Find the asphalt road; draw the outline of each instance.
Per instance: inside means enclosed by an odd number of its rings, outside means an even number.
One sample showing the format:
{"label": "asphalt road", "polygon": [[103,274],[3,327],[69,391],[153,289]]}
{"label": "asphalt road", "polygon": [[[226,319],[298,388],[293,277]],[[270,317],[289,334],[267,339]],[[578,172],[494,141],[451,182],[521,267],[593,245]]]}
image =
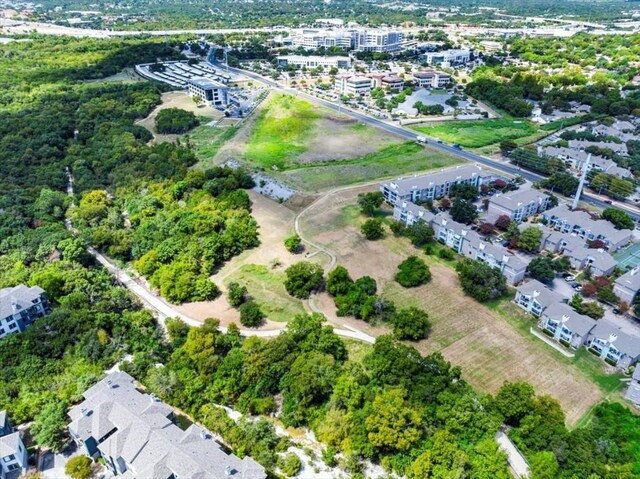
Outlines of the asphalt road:
{"label": "asphalt road", "polygon": [[[416,140],[417,134],[413,131],[383,121],[344,107],[338,104],[292,89],[288,89],[269,79],[248,71],[222,65],[215,61],[215,51],[213,47],[207,59],[211,63],[219,68],[228,68],[229,72],[248,77],[265,84],[277,90],[298,96],[309,101],[348,115],[363,123],[376,127],[410,140]],[[543,180],[544,176],[467,151],[458,149],[445,143],[438,143],[436,139],[427,137],[429,146],[459,157],[471,162],[475,162],[513,176],[520,176],[528,181],[535,182]],[[581,200],[600,208],[605,208],[611,205],[604,200],[589,193],[583,192]],[[613,201],[613,205],[626,211],[636,221],[640,219],[640,210],[628,204]]]}

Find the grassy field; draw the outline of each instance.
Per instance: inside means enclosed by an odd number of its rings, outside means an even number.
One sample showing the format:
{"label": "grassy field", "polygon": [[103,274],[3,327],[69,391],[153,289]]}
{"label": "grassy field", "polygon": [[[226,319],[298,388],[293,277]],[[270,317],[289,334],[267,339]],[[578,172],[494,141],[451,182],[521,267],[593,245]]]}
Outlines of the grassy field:
{"label": "grassy field", "polygon": [[[368,274],[377,281],[379,291],[402,307],[416,305],[428,312],[433,326],[431,334],[427,340],[412,344],[425,354],[440,352],[448,360],[462,368],[464,378],[475,387],[494,394],[505,381],[525,380],[531,383],[540,394],[549,394],[560,402],[566,413],[568,425],[575,426],[603,399],[620,400],[619,392],[623,387],[619,376],[608,374],[605,364],[580,350],[574,358],[567,358],[531,334],[528,329],[535,325],[535,321],[510,302],[509,298],[487,305],[480,304],[465,295],[461,289],[452,263],[424,254],[412,247],[406,239],[394,237],[388,230],[385,239],[378,241],[365,241],[358,230],[363,220],[354,205],[356,194],[367,188],[336,192],[319,202],[301,218],[301,229],[315,241],[331,249],[338,257],[338,263],[348,268],[354,278]],[[417,288],[405,289],[392,280],[398,264],[410,254],[418,254],[429,264],[433,277],[432,282]],[[346,319],[332,316],[331,299],[327,297],[318,300],[332,320],[343,323]],[[363,321],[353,320],[348,324],[375,335]]]}
{"label": "grassy field", "polygon": [[288,170],[281,175],[282,179],[297,189],[309,192],[317,192],[335,187],[344,186],[389,177],[394,177],[426,170],[443,168],[464,162],[456,156],[442,152],[428,146],[422,146],[412,142],[406,142],[386,147],[376,152],[349,160],[309,164],[299,168]]}
{"label": "grassy field", "polygon": [[548,133],[543,131],[536,124],[528,120],[496,119],[490,120],[455,121],[435,123],[427,125],[411,126],[414,130],[450,143],[457,143],[464,147],[471,148],[478,148],[495,144],[506,139],[516,140],[544,135]]}
{"label": "grassy field", "polygon": [[266,266],[253,264],[246,264],[225,280],[226,284],[233,281],[238,282],[246,287],[250,296],[257,301],[268,319],[279,322],[287,322],[294,316],[305,312],[302,301],[298,299],[291,297],[286,291],[283,284],[285,277],[283,270],[273,271]]}
{"label": "grassy field", "polygon": [[188,142],[192,145],[194,152],[199,160],[199,168],[207,168],[213,166],[212,160],[223,144],[232,139],[238,131],[238,127],[225,127],[219,128],[206,125],[201,125],[193,130],[185,136],[185,142],[188,135]]}

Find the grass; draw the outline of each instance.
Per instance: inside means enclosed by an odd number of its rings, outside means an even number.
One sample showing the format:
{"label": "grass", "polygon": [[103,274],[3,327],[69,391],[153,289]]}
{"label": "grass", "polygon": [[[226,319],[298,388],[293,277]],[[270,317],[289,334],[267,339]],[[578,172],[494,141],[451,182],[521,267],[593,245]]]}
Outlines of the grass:
{"label": "grass", "polygon": [[343,186],[427,170],[448,167],[462,162],[458,157],[448,154],[427,146],[422,146],[412,142],[405,142],[386,147],[379,151],[349,160],[301,165],[296,169],[288,170],[281,175],[282,179],[297,189],[309,192],[319,192],[330,188]]}
{"label": "grass", "polygon": [[316,120],[321,117],[316,108],[310,103],[289,95],[282,94],[274,96],[261,112],[255,123],[246,153],[246,159],[266,168],[275,166],[279,169],[286,169],[287,162],[306,151],[305,141],[308,137]]}
{"label": "grass", "polygon": [[253,264],[248,264],[242,266],[239,270],[230,276],[225,282],[227,284],[233,281],[237,282],[245,286],[248,290],[248,294],[260,304],[262,310],[268,319],[279,322],[287,322],[296,315],[305,313],[302,301],[298,299],[291,297],[286,291],[283,284],[285,277],[284,271],[269,270],[266,266]]}
{"label": "grass", "polygon": [[188,134],[189,141],[193,148],[193,150],[200,163],[198,164],[202,168],[206,168],[212,166],[211,161],[215,156],[224,143],[225,143],[234,137],[238,130],[238,127],[232,127],[218,128],[205,125],[201,125]]}
{"label": "grass", "polygon": [[479,148],[495,144],[507,139],[515,140],[536,135],[544,136],[545,132],[541,132],[539,126],[529,120],[516,120],[504,118],[500,119],[443,122],[427,125],[411,126],[414,130],[450,143],[456,143],[468,148]]}

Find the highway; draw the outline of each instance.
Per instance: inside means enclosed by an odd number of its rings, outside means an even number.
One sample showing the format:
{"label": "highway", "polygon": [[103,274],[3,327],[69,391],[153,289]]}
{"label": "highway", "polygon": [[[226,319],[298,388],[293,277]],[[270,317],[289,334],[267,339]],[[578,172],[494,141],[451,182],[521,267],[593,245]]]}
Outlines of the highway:
{"label": "highway", "polygon": [[[295,95],[338,112],[346,114],[361,122],[384,130],[410,140],[416,140],[416,132],[364,114],[343,106],[294,89],[288,89],[271,80],[249,71],[223,65],[214,60],[216,48],[211,48],[207,61],[219,69],[228,69],[229,72],[245,76],[265,84],[279,91]],[[489,158],[464,150],[457,149],[445,143],[439,143],[436,139],[428,137],[430,147],[452,154],[468,161],[480,164],[513,176],[520,176],[528,181],[535,182],[543,180],[544,176]],[[605,208],[611,206],[606,200],[590,193],[583,192],[581,200],[599,208]],[[628,204],[616,201],[611,204],[626,211],[637,222],[640,218],[640,210]]]}

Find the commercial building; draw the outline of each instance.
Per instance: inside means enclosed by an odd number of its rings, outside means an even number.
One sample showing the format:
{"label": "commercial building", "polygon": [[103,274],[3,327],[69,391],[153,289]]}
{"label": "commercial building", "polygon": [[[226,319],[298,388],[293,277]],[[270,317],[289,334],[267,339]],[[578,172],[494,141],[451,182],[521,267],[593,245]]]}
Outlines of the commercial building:
{"label": "commercial building", "polygon": [[361,76],[354,76],[346,75],[341,77],[337,77],[335,81],[335,89],[342,95],[362,96],[370,94],[372,87],[372,82],[369,77]]}
{"label": "commercial building", "polygon": [[0,338],[13,333],[21,332],[37,319],[50,313],[51,309],[47,296],[44,290],[38,286],[28,287],[24,285],[19,285],[12,288],[6,288],[0,289]]}
{"label": "commercial building", "polygon": [[213,106],[228,106],[228,89],[224,84],[205,78],[195,78],[189,80],[187,83],[188,93],[193,97],[200,97],[201,101]]}
{"label": "commercial building", "polygon": [[400,31],[390,30],[368,29],[355,31],[353,35],[353,47],[356,51],[365,52],[387,53],[400,51],[402,47],[403,35]]}
{"label": "commercial building", "polygon": [[301,47],[310,50],[317,49],[323,47],[340,47],[345,49],[349,49],[353,48],[353,32],[346,30],[335,30],[313,29],[302,29],[283,40],[283,45],[289,45],[293,47]]}
{"label": "commercial building", "polygon": [[380,88],[387,89],[393,92],[397,92],[401,91],[404,87],[405,82],[403,78],[393,73],[389,74],[370,74],[369,76],[371,79],[373,89],[374,88]]}
{"label": "commercial building", "polygon": [[289,65],[293,65],[300,68],[304,67],[309,68],[315,68],[319,67],[326,68],[333,68],[346,69],[350,68],[352,63],[351,58],[344,56],[313,56],[293,55],[277,56],[278,67],[285,67]]}
{"label": "commercial building", "polygon": [[215,441],[210,432],[194,424],[182,431],[173,421],[174,417],[172,409],[154,396],[140,392],[136,387],[132,377],[122,372],[114,372],[86,391],[83,402],[71,408],[69,414],[71,421],[69,428],[70,435],[85,454],[95,459],[102,458],[106,467],[115,475],[130,479],[173,479],[182,478],[219,479],[227,477],[238,479],[266,479],[265,469],[248,456],[242,459],[225,452],[220,444]]}
{"label": "commercial building", "polygon": [[547,209],[550,203],[550,196],[535,189],[516,191],[495,195],[489,199],[488,208],[488,218],[496,219],[500,216],[508,216],[511,220],[519,223]]}
{"label": "commercial building", "polygon": [[423,71],[412,73],[415,85],[422,88],[441,88],[447,86],[451,81],[451,75],[447,73],[442,72],[433,70],[427,70]]}
{"label": "commercial building", "polygon": [[28,454],[19,432],[15,430],[8,419],[7,412],[3,410],[0,413],[0,479],[16,479],[26,472],[28,464]]}
{"label": "commercial building", "polygon": [[451,49],[437,52],[426,52],[420,55],[420,61],[427,63],[429,65],[441,65],[447,67],[465,65],[471,60],[471,51],[460,49]]}

